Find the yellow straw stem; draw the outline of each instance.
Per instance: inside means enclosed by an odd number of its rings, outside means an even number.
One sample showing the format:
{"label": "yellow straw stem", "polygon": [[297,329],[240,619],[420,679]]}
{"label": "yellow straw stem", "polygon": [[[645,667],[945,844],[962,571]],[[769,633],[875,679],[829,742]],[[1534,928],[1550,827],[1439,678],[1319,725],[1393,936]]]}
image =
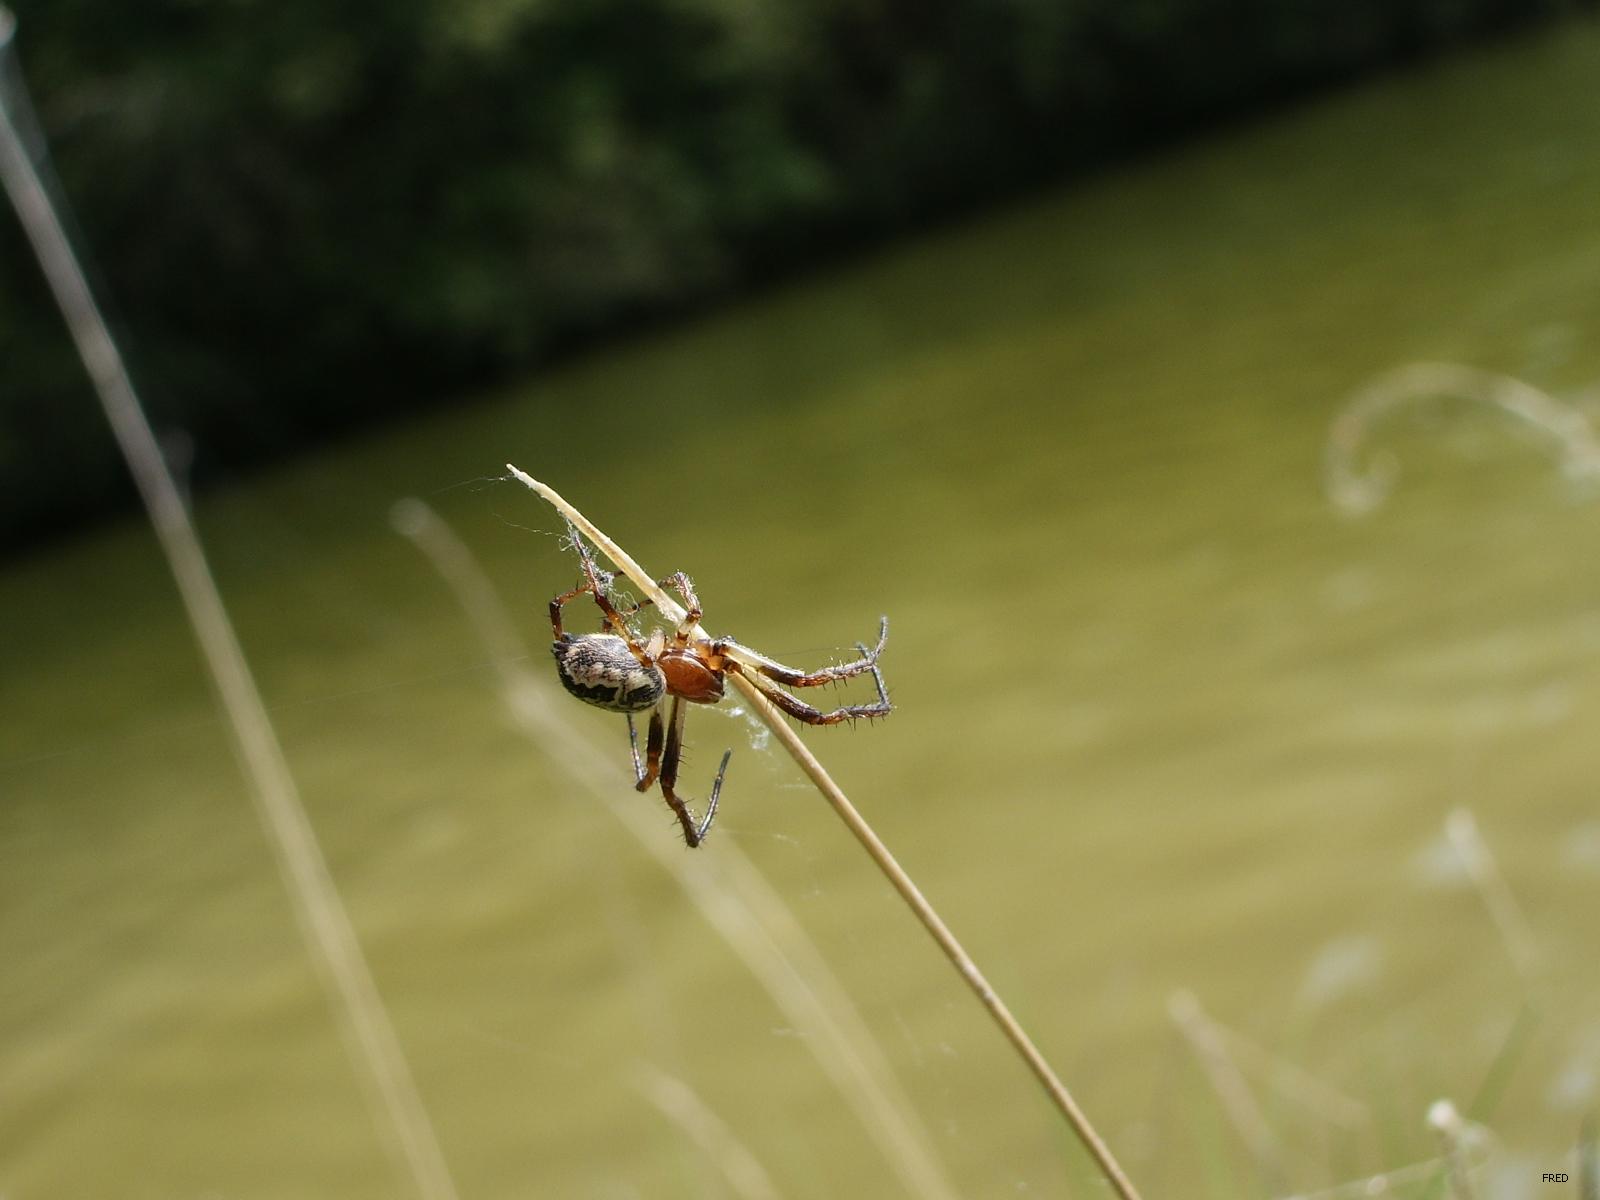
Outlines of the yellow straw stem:
{"label": "yellow straw stem", "polygon": [[[1139,1200],[1138,1192],[1066,1087],[969,954],[847,796],[762,691],[742,675],[729,676],[749,703],[751,711],[767,726],[831,806],[952,963],[1044,1089],[1121,1200]],[[679,621],[685,613],[625,551],[554,490],[513,465],[506,464],[512,475],[555,507],[649,597],[668,621]],[[698,629],[693,633],[697,640],[709,640],[709,635]]]}

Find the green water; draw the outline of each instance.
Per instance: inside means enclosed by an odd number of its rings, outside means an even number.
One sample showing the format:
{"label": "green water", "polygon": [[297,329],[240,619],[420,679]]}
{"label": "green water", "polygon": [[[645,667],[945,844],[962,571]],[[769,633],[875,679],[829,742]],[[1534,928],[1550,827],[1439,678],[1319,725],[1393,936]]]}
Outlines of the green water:
{"label": "green water", "polygon": [[[1483,1114],[1500,1148],[1479,1183],[1488,1197],[1573,1195],[1538,1176],[1563,1169],[1600,1071],[1600,807],[1600,499],[1563,481],[1539,440],[1492,411],[1426,403],[1378,431],[1404,470],[1391,504],[1365,521],[1340,518],[1321,493],[1321,445],[1342,397],[1377,373],[1418,358],[1458,361],[1516,375],[1582,405],[1600,379],[1600,29],[1591,22],[1370,87],[1002,214],[205,499],[198,520],[307,804],[464,1197],[732,1197],[721,1155],[704,1153],[635,1086],[641,1063],[682,1082],[725,1123],[785,1197],[899,1196],[898,1178],[799,1034],[640,845],[507,717],[488,652],[433,569],[386,521],[395,498],[423,495],[471,547],[512,608],[544,674],[543,603],[572,580],[549,511],[497,473],[508,458],[564,491],[655,570],[693,573],[712,628],[801,664],[830,659],[892,617],[885,668],[899,711],[884,724],[805,734],[972,949],[1149,1195],[1240,1197],[1312,1189],[1431,1156],[1427,1104],[1479,1095],[1525,1006],[1534,1011]],[[338,1037],[150,535],[133,522],[0,575],[0,1197],[381,1197],[405,1195]],[[724,746],[735,747],[717,829],[690,869],[737,845],[768,875],[854,998],[960,1196],[1098,1195],[1082,1158],[976,1004],[800,775],[736,718],[696,711],[683,787],[700,798]],[[1345,1129],[1239,1059],[1279,1146],[1277,1176],[1255,1164],[1167,1014],[1175,990],[1190,989],[1214,1017],[1367,1108]],[[1443,838],[1446,814],[1473,811],[1540,957],[1525,971]],[[569,716],[624,765],[627,737],[616,717],[580,707]],[[659,798],[626,796],[658,816],[660,840],[678,836]]]}

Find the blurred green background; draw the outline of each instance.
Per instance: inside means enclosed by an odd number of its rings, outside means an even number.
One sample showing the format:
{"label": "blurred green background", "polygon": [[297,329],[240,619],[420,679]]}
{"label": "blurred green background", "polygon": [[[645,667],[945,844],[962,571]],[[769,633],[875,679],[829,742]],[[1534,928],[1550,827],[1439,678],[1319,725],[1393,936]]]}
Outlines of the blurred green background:
{"label": "blurred green background", "polygon": [[[132,6],[113,0],[16,0],[21,59],[63,179],[159,426],[184,431],[201,485],[303,445],[473,392],[627,331],[731,300],[755,287],[1059,178],[1331,86],[1591,4],[1575,0],[1323,0],[1287,5],[1249,0],[1001,0],[907,4],[879,0],[388,0],[330,5],[311,0],[164,0]],[[0,548],[40,540],[132,500],[14,222],[0,222]]]}
{"label": "blurred green background", "polygon": [[[1470,1155],[1483,1197],[1577,1195],[1539,1177],[1567,1170],[1600,1073],[1600,838],[1592,737],[1600,716],[1600,495],[1554,469],[1546,440],[1490,409],[1434,398],[1373,431],[1403,471],[1390,505],[1362,522],[1341,517],[1322,492],[1321,454],[1342,396],[1399,363],[1442,358],[1520,376],[1588,415],[1600,405],[1600,27],[1586,14],[1455,52],[868,252],[863,241],[1002,192],[974,164],[991,152],[1016,186],[1128,143],[1062,123],[1049,167],[1050,119],[1015,132],[1002,105],[947,123],[949,46],[989,47],[958,20],[924,51],[889,18],[836,44],[777,40],[814,81],[903,51],[937,82],[890,73],[886,94],[932,106],[879,140],[838,88],[816,83],[855,158],[755,148],[718,168],[776,207],[741,226],[739,191],[675,206],[649,146],[575,115],[621,101],[577,65],[610,46],[640,115],[678,130],[675,21],[693,22],[715,78],[740,77],[719,36],[798,37],[787,9],[628,9],[636,39],[570,32],[605,6],[464,7],[476,20],[419,38],[385,29],[424,16],[402,7],[363,14],[361,37],[274,41],[269,8],[174,6],[161,29],[69,33],[67,4],[19,11],[24,61],[163,425],[190,429],[213,474],[195,516],[463,1197],[891,1196],[917,1194],[813,1054],[817,1037],[775,1005],[648,849],[729,896],[740,851],[794,910],[903,1088],[929,1170],[959,1197],[1106,1194],[974,1001],[811,790],[732,706],[692,713],[684,790],[700,800],[722,748],[734,749],[716,832],[690,854],[658,797],[631,793],[619,719],[569,703],[570,738],[529,739],[499,690],[507,666],[553,687],[543,606],[575,576],[552,512],[500,473],[508,459],[559,488],[654,570],[692,573],[711,629],[803,665],[840,656],[890,614],[885,671],[899,711],[871,728],[804,731],[1006,995],[1150,1197],[1284,1197],[1428,1160],[1438,1149],[1422,1115],[1446,1095],[1493,1134]],[[300,940],[152,535],[131,515],[14,559],[0,592],[0,1195],[374,1198],[411,1194],[390,1164]],[[111,452],[13,228],[3,245],[6,419],[50,426],[20,452],[64,489]],[[1176,91],[1206,23],[1184,5],[1119,9],[1131,30],[1181,29],[1163,58],[1062,59],[1089,9],[1004,11],[1065,21],[1061,42],[1021,36],[1011,59],[1116,108],[1135,78]],[[527,642],[526,658],[487,647],[437,571],[388,522],[395,500],[420,494],[472,550]],[[1267,1139],[1243,1136],[1168,1013],[1181,989],[1225,1027]],[[563,363],[237,479],[241,464],[371,412],[383,415],[562,351]],[[1365,27],[1371,66],[1498,21],[1489,9],[1434,6]],[[1528,932],[1498,922],[1443,829],[1456,809],[1471,810]],[[1297,48],[1323,82],[1356,66],[1266,7],[1213,32]],[[246,114],[298,98],[322,157],[303,167]],[[1216,107],[1311,86],[1215,63],[1201,71]],[[684,1087],[742,1149],[697,1147],[690,1120],[640,1079]],[[561,187],[560,140],[618,190],[615,207]],[[51,99],[71,60],[100,62],[127,90]],[[520,220],[528,194],[570,207],[554,251]],[[736,90],[697,100],[733,124],[787,121]],[[839,259],[803,279],[733,297],[731,291],[825,250]],[[93,170],[113,124],[151,152]],[[641,843],[606,809],[610,797],[654,823]],[[214,31],[215,13],[260,26],[246,44]],[[234,99],[174,101],[192,76]],[[346,67],[288,69],[312,45]],[[1262,1050],[1312,1074],[1316,1087],[1263,1064]],[[1444,1196],[1424,1171],[1397,1194]],[[259,210],[244,180],[290,199]],[[658,322],[721,295],[719,312]]]}

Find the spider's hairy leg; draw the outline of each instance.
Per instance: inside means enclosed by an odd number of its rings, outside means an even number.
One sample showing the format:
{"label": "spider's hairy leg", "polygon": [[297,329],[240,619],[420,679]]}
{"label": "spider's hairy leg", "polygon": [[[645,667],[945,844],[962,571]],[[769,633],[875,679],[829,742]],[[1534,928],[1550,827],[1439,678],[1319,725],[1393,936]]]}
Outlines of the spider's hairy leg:
{"label": "spider's hairy leg", "polygon": [[587,580],[587,590],[591,592],[604,617],[606,627],[627,639],[631,644],[634,640],[624,618],[610,599],[609,591],[615,579],[614,575],[597,567],[589,550],[576,529],[569,524],[573,543],[579,552],[582,568]]}
{"label": "spider's hairy leg", "polygon": [[731,755],[731,749],[724,754],[708,800],[704,818],[697,823],[685,800],[676,795],[675,787],[682,754],[682,737],[685,709],[679,697],[674,696],[668,721],[664,754],[661,762],[659,778],[663,796],[682,826],[687,844],[692,848],[698,847],[704,840],[713,822],[727,765]]}
{"label": "spider's hairy leg", "polygon": [[[885,683],[871,651],[863,644],[857,643],[866,666],[853,670],[852,675],[866,669],[872,674],[879,699],[873,704],[844,706],[825,712],[805,703],[760,675],[752,675],[744,669],[737,659],[729,657],[726,665],[750,678],[764,695],[785,713],[807,724],[816,725],[831,725],[862,718],[869,719],[888,715],[892,710]],[[816,682],[825,682],[829,677],[822,677]]]}
{"label": "spider's hairy leg", "polygon": [[550,601],[549,612],[554,637],[557,642],[562,641],[566,637],[562,624],[562,610],[565,604],[579,596],[587,593],[592,589],[588,583],[556,597]]}
{"label": "spider's hairy leg", "polygon": [[625,609],[618,609],[619,616],[625,618],[633,616],[640,612],[644,607],[652,605],[654,601],[649,597],[645,597],[641,599],[633,602],[630,606]]}
{"label": "spider's hairy leg", "polygon": [[[731,639],[723,639],[713,644],[713,653],[719,654],[786,686],[803,688],[817,686],[869,672],[877,673],[877,661],[886,644],[888,625],[887,616],[880,618],[880,636],[876,646],[869,650],[863,643],[856,644],[861,655],[858,659],[808,672],[782,664]],[[884,691],[879,678],[880,694]]]}
{"label": "spider's hairy leg", "polygon": [[644,770],[639,756],[636,728],[633,721],[632,713],[625,714],[629,737],[631,759],[636,778],[636,785],[642,785],[644,777]]}
{"label": "spider's hairy leg", "polygon": [[568,534],[568,545],[578,553],[582,571],[592,591],[603,592],[610,584],[614,578],[612,574],[601,569],[597,566],[591,553],[579,530],[569,519],[566,523]]}
{"label": "spider's hairy leg", "polygon": [[663,747],[664,727],[659,704],[652,712],[649,726],[645,760],[642,766],[639,756],[635,728],[631,713],[627,717],[630,739],[630,749],[636,777],[636,790],[643,792],[648,791],[658,778]]}
{"label": "spider's hairy leg", "polygon": [[575,589],[552,600],[550,607],[553,628],[558,641],[563,637],[559,613],[564,604],[582,594],[591,594],[602,613],[605,629],[621,637],[638,660],[645,666],[651,666],[659,653],[641,643],[626,621],[626,617],[639,611],[648,600],[637,603],[625,612],[619,611],[608,594],[616,576],[598,568],[579,531],[568,521],[570,544],[577,550],[586,582]]}
{"label": "spider's hairy leg", "polygon": [[652,632],[645,646],[645,651],[648,661],[655,662],[660,659],[666,648],[666,641],[665,634],[658,629]]}
{"label": "spider's hairy leg", "polygon": [[620,637],[636,660],[646,667],[652,667],[664,646],[664,639],[654,636],[649,643],[641,642],[603,593],[593,591],[591,585],[585,584],[550,600],[549,612],[554,640],[558,645],[567,642],[571,637],[564,632],[562,620],[563,607],[578,596],[592,594],[603,615],[605,628]]}
{"label": "spider's hairy leg", "polygon": [[680,643],[686,641],[690,632],[700,621],[702,614],[702,608],[692,581],[686,573],[680,571],[657,582],[661,588],[672,587],[678,591],[684,602],[686,613],[676,630],[676,636]]}

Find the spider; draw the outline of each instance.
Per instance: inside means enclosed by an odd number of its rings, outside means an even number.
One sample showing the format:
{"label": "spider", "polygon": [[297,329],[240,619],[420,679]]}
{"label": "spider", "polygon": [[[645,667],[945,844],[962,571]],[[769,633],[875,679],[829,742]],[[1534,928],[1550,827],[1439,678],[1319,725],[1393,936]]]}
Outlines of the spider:
{"label": "spider", "polygon": [[[652,601],[648,598],[620,611],[608,595],[614,576],[598,569],[575,528],[571,538],[580,555],[585,583],[552,599],[549,609],[554,639],[552,649],[561,683],[572,695],[594,706],[626,714],[637,791],[646,793],[657,781],[691,848],[701,845],[714,819],[731,749],[724,753],[701,820],[697,820],[675,789],[682,755],[685,703],[715,704],[724,696],[725,675],[731,671],[749,678],[779,709],[807,724],[826,725],[887,715],[892,709],[877,661],[887,639],[887,617],[881,618],[878,644],[872,649],[858,642],[859,659],[809,672],[788,667],[730,639],[695,641],[691,636],[703,613],[691,579],[681,571],[658,582],[679,592],[687,612],[670,636],[658,628],[642,641],[626,620]],[[776,685],[807,689],[865,673],[873,675],[878,702],[820,711]],[[567,603],[582,595],[591,595],[604,617],[602,633],[574,635],[563,631],[562,610]],[[645,757],[641,764],[633,714],[651,710]],[[670,709],[664,720],[662,709],[670,696]]]}

